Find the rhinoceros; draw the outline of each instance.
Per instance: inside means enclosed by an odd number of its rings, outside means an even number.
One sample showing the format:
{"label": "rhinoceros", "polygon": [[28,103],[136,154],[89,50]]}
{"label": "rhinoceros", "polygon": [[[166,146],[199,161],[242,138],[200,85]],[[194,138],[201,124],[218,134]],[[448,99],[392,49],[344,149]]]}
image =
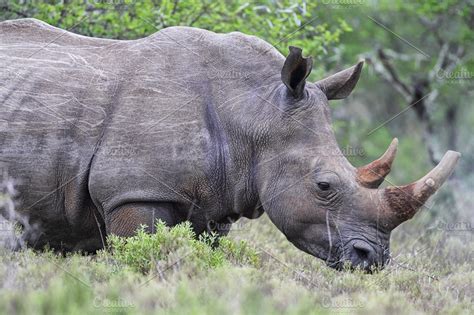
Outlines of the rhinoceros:
{"label": "rhinoceros", "polygon": [[303,57],[301,49],[292,46],[286,58],[270,44],[256,37],[236,32],[221,34],[191,27],[168,27],[145,38],[134,40],[115,40],[86,37],[53,27],[34,18],[0,22],[0,165],[17,182],[17,214],[39,229],[27,237],[27,243],[34,248],[50,247],[67,251],[94,251],[104,247],[107,235],[131,236],[143,224],[151,234],[158,219],[170,226],[189,220],[197,235],[205,232],[228,233],[228,224],[242,217],[257,218],[265,212],[276,227],[298,248],[325,261],[329,267],[340,268],[345,264],[368,270],[375,267],[383,268],[389,256],[389,243],[391,231],[414,214],[451,174],[460,154],[449,150],[437,166],[420,180],[404,186],[379,187],[390,170],[396,153],[398,140],[394,139],[382,157],[366,166],[356,167],[350,164],[338,147],[332,127],[328,100],[347,98],[360,78],[363,62],[316,82],[307,80],[313,65],[312,58]]}

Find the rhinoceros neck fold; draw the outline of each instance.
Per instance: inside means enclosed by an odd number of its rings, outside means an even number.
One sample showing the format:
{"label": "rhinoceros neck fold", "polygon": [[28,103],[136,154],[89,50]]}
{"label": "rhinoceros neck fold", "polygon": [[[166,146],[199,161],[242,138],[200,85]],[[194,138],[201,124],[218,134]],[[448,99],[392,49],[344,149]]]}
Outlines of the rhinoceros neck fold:
{"label": "rhinoceros neck fold", "polygon": [[229,187],[226,175],[228,171],[230,160],[230,155],[228,143],[228,139],[219,116],[216,111],[215,104],[210,94],[204,93],[204,118],[207,131],[209,135],[209,146],[206,158],[209,168],[207,171],[207,175],[210,182],[220,203],[225,207],[228,199],[228,191]]}

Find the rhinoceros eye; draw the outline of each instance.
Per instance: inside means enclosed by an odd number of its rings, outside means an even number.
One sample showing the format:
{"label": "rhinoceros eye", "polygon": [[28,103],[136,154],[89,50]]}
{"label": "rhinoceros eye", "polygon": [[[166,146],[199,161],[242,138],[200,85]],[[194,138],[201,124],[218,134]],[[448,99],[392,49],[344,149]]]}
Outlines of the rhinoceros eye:
{"label": "rhinoceros eye", "polygon": [[330,184],[327,182],[318,182],[317,184],[320,189],[324,191],[326,191],[330,189]]}

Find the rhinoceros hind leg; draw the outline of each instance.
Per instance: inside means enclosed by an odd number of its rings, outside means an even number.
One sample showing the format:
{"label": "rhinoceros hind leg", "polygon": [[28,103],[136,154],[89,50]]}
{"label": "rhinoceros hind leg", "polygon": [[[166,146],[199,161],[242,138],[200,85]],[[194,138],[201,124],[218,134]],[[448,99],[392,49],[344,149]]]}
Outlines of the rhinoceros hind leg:
{"label": "rhinoceros hind leg", "polygon": [[124,237],[133,236],[140,227],[141,225],[145,225],[148,232],[153,233],[154,231],[156,222],[159,220],[170,226],[175,225],[173,213],[174,208],[171,203],[131,203],[119,207],[111,211],[105,216],[106,230],[107,234],[113,234]]}

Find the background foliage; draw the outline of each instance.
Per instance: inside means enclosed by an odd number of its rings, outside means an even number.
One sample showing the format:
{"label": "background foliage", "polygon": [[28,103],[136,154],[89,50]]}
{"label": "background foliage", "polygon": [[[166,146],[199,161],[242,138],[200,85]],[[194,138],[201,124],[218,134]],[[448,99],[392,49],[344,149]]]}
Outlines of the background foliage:
{"label": "background foliage", "polygon": [[[473,145],[467,126],[471,125],[474,119],[470,104],[474,74],[473,43],[474,12],[472,0],[459,0],[410,2],[404,1],[334,0],[312,1],[279,0],[255,1],[167,0],[163,1],[151,0],[140,1],[126,0],[74,0],[52,1],[19,0],[15,1],[0,0],[0,20],[27,17],[34,17],[54,25],[83,35],[121,39],[135,39],[149,35],[165,27],[176,25],[192,26],[219,32],[239,31],[263,38],[285,54],[289,45],[302,47],[305,54],[313,56],[316,60],[312,76],[313,80],[353,64],[362,57],[369,61],[355,95],[343,104],[335,103],[336,128],[342,145],[363,146],[364,154],[352,154],[349,158],[361,163],[376,157],[394,136],[401,138],[402,148],[398,169],[407,170],[410,175],[419,176],[432,166],[427,156],[426,139],[435,142],[434,163],[448,148],[472,153]],[[413,87],[422,77],[435,74],[424,93],[436,90],[438,95],[427,110],[435,130],[429,139],[422,138],[423,127],[413,111],[409,111],[398,119],[380,128],[369,137],[365,134],[411,104],[394,90],[392,82],[384,82],[371,65],[378,48],[383,48],[401,80]],[[439,54],[444,44],[449,46],[449,52],[455,60],[455,67],[449,69],[452,75],[464,73],[467,78],[455,79],[443,78],[439,69]],[[471,153],[463,157],[463,170],[472,170],[474,163]],[[447,112],[454,107],[456,111],[454,121],[445,121]],[[406,180],[405,175],[399,175],[397,179]],[[462,50],[462,54],[456,55],[457,50]]]}
{"label": "background foliage", "polygon": [[[197,313],[233,312],[237,314],[267,312],[292,313],[377,313],[381,312],[472,313],[473,273],[472,268],[473,236],[472,219],[474,174],[473,108],[474,62],[474,0],[415,1],[387,0],[330,0],[314,1],[272,0],[263,1],[157,0],[70,0],[56,1],[0,0],[0,20],[34,17],[61,28],[84,35],[120,39],[135,39],[149,35],[165,27],[177,25],[193,26],[219,32],[239,31],[263,38],[285,55],[289,45],[302,47],[305,54],[316,58],[311,80],[315,80],[353,64],[362,57],[368,62],[354,94],[345,100],[332,103],[334,125],[341,149],[356,166],[378,158],[394,136],[400,139],[399,152],[388,181],[397,184],[413,181],[428,171],[449,148],[464,154],[454,176],[416,218],[395,231],[393,241],[395,262],[384,272],[370,277],[359,274],[340,274],[326,268],[319,262],[293,248],[265,218],[237,226],[231,233],[230,238],[246,240],[256,246],[261,256],[261,266],[248,262],[257,260],[245,243],[226,243],[221,252],[202,245],[203,256],[195,262],[218,267],[208,271],[197,271],[196,266],[187,264],[172,269],[170,277],[159,277],[143,288],[136,286],[143,276],[132,269],[136,265],[149,270],[166,260],[158,242],[155,261],[137,248],[155,242],[143,235],[127,246],[115,240],[119,250],[115,256],[84,257],[76,255],[63,259],[51,253],[39,254],[28,251],[14,254],[5,253],[0,256],[2,263],[0,288],[12,291],[0,299],[0,309],[16,312],[95,312],[102,310],[125,313],[161,311]],[[74,280],[71,274],[89,276],[93,293]],[[132,307],[103,307],[107,301],[132,301]],[[172,248],[177,251],[198,244],[185,237],[185,243],[173,243]],[[131,260],[132,270],[110,267],[110,259],[126,265]],[[100,296],[97,307],[89,302],[95,296]],[[235,253],[236,249],[247,248],[242,254]],[[191,281],[187,276],[196,272]],[[29,301],[25,302],[23,288]],[[182,277],[182,270],[190,272]],[[182,227],[179,233],[187,234]]]}

